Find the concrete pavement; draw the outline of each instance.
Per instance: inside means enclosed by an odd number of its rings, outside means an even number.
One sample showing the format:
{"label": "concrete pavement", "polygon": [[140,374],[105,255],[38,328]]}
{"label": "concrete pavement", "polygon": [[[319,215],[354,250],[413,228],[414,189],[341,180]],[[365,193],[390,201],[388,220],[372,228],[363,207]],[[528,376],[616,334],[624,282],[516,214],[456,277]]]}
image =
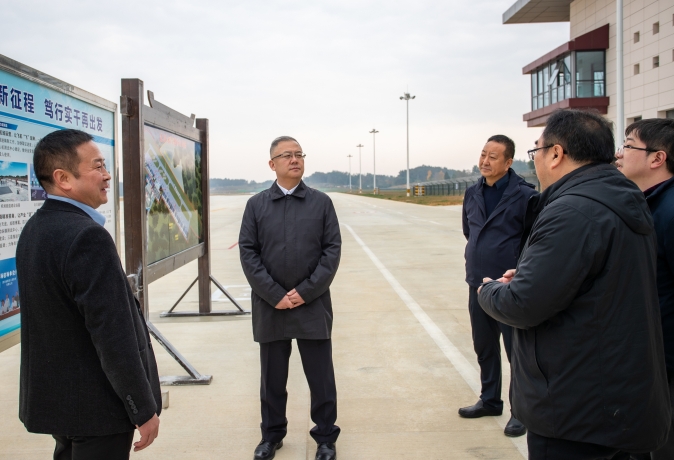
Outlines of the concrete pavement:
{"label": "concrete pavement", "polygon": [[[342,229],[343,246],[341,266],[332,287],[334,312],[333,349],[338,390],[338,424],[343,429],[337,445],[339,459],[520,459],[526,456],[526,438],[510,439],[502,434],[509,415],[470,420],[459,418],[457,409],[475,403],[479,389],[478,367],[472,346],[463,260],[465,241],[461,229],[461,207],[428,207],[342,194],[332,194]],[[260,437],[258,345],[253,342],[249,317],[160,318],[158,313],[169,308],[197,275],[194,262],[150,285],[151,320],[201,373],[214,375],[211,386],[170,387],[170,408],[162,414],[160,436],[151,447],[131,457],[138,459],[249,459]],[[18,420],[18,385],[19,345],[0,354],[0,459],[49,459],[54,444],[48,436],[28,434]],[[238,260],[237,238],[246,196],[214,196],[211,201],[213,275],[249,309],[250,292]],[[289,431],[277,460],[313,459],[316,445],[310,437],[309,393],[296,349],[291,358],[288,407]],[[161,375],[183,375],[183,370],[157,345],[157,356]],[[214,287],[214,309],[229,309],[230,305]],[[196,293],[190,293],[178,308],[197,310]],[[510,378],[505,367],[504,394]]]}

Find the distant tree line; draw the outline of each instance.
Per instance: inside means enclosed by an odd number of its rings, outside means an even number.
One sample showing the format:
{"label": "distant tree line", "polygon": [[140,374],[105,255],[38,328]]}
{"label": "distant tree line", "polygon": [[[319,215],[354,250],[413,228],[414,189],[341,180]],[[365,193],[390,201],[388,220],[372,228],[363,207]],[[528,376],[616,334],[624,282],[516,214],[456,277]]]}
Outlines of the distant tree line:
{"label": "distant tree line", "polygon": [[[477,165],[467,170],[458,170],[441,167],[423,165],[410,169],[410,182],[412,183],[451,179],[472,176],[480,173]],[[273,181],[271,180],[259,182],[242,179],[210,178],[211,193],[234,193],[257,192],[270,187]],[[337,171],[329,172],[316,172],[304,178],[305,183],[311,187],[322,188],[343,188],[349,186],[349,176],[347,172]],[[406,184],[406,170],[402,170],[395,176],[377,174],[377,186],[381,189]],[[520,160],[515,160],[512,167],[518,173],[533,169],[533,163]],[[370,172],[362,176],[362,188],[368,189],[373,187],[373,176]],[[351,179],[352,188],[358,188],[359,174],[352,174]]]}

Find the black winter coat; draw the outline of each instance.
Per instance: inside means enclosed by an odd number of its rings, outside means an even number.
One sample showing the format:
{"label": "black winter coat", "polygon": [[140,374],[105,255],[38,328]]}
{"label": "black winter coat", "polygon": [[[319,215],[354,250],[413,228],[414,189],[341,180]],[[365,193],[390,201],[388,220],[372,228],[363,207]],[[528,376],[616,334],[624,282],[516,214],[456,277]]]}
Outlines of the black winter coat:
{"label": "black winter coat", "polygon": [[466,282],[473,287],[479,286],[485,276],[496,279],[502,276],[505,271],[515,267],[520,249],[520,242],[524,229],[524,218],[529,198],[538,194],[533,185],[528,183],[509,168],[509,182],[498,205],[487,219],[483,195],[484,178],[466,190],[462,212],[463,232],[468,241],[465,250],[466,272]]}
{"label": "black winter coat", "polygon": [[124,272],[113,241],[109,233],[82,210],[69,203],[48,199],[26,224],[18,241],[16,255],[17,273],[21,303],[21,353],[19,417],[29,432],[78,436],[101,436],[131,431],[161,412],[161,393],[156,363],[146,326]]}
{"label": "black winter coat", "polygon": [[657,268],[657,283],[665,352],[665,359],[670,381],[674,382],[674,178],[671,178],[651,192],[646,198],[653,217],[658,243]]}
{"label": "black winter coat", "polygon": [[[244,273],[252,289],[252,319],[254,340],[262,343],[290,338],[313,339],[329,339],[331,335],[333,316],[329,287],[338,269],[341,252],[341,238],[338,220],[332,202],[326,194],[308,187],[302,181],[292,194],[285,196],[275,182],[270,188],[250,198],[246,206],[239,236],[240,259]],[[279,310],[274,308],[291,289],[295,289],[306,303],[293,309]]]}
{"label": "black winter coat", "polygon": [[656,285],[656,240],[652,219],[643,194],[612,165],[589,165],[569,173],[531,201],[528,213],[538,214],[522,252],[515,277],[508,285],[493,281],[485,284],[479,296],[480,305],[492,318],[514,327],[512,361],[513,414],[531,431],[542,436],[609,446],[632,452],[652,451],[665,442],[670,422],[670,403],[666,377]]}

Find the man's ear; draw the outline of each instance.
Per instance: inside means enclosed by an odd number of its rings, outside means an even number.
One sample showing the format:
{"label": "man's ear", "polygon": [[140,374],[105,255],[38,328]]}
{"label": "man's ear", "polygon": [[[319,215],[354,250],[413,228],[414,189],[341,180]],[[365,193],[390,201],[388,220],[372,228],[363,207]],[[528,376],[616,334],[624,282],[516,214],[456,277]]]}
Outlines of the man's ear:
{"label": "man's ear", "polygon": [[54,190],[69,191],[72,189],[72,174],[65,170],[61,169],[56,169],[52,174],[53,184]]}
{"label": "man's ear", "polygon": [[513,158],[509,158],[506,162],[505,165],[506,163],[506,168],[510,168],[512,165],[514,161],[514,159]]}
{"label": "man's ear", "polygon": [[553,169],[561,165],[565,155],[563,149],[560,145],[556,144],[551,148],[551,152],[548,154],[553,156],[551,158],[551,163],[550,165]]}
{"label": "man's ear", "polygon": [[653,169],[657,169],[661,167],[665,166],[666,161],[667,157],[667,153],[661,150],[653,153],[652,152],[652,156],[650,160],[650,168]]}
{"label": "man's ear", "polygon": [[269,165],[271,170],[274,171],[276,170],[275,165],[273,161],[274,160],[269,160]]}

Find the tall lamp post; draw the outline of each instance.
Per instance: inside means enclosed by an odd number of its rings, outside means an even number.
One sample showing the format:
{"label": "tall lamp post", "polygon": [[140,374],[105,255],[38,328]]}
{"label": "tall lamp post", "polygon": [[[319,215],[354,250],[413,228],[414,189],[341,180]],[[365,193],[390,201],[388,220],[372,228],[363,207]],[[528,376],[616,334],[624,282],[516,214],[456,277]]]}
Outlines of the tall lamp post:
{"label": "tall lamp post", "polygon": [[368,133],[374,134],[373,135],[373,170],[374,168],[373,175],[373,192],[375,195],[377,190],[376,183],[376,160],[375,139],[375,135],[380,132],[373,128],[374,129]]}
{"label": "tall lamp post", "polygon": [[359,193],[362,193],[362,169],[361,152],[361,148],[364,147],[361,143],[355,147],[359,148]]}
{"label": "tall lamp post", "polygon": [[412,95],[412,96],[408,93],[403,93],[405,94],[399,98],[406,101],[407,115],[407,197],[411,196],[410,195],[410,186],[409,165],[409,99],[415,99],[416,96]]}
{"label": "tall lamp post", "polygon": [[354,156],[350,154],[346,156],[349,158],[349,188],[350,192],[352,190],[351,175],[351,158]]}

